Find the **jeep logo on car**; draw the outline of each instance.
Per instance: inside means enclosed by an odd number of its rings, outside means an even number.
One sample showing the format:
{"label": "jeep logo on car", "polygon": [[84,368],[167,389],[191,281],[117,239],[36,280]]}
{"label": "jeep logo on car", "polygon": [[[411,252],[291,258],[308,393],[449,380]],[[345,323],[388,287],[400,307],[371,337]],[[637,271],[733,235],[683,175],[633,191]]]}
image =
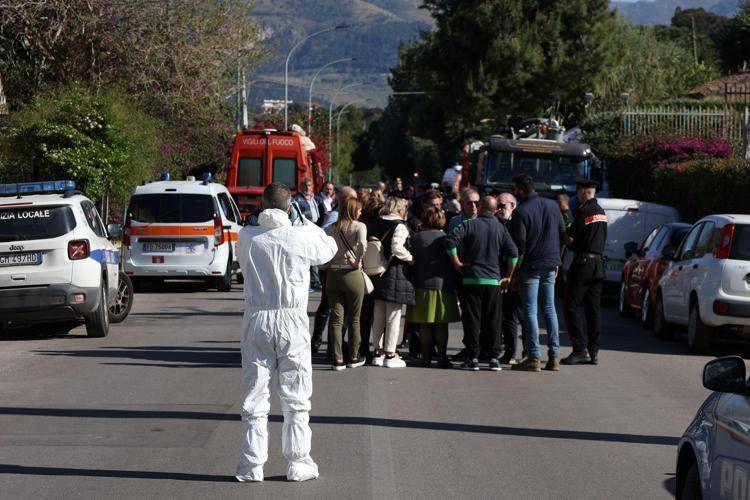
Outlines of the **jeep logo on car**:
{"label": "jeep logo on car", "polygon": [[23,251],[24,249],[25,248],[21,245],[10,245],[9,248],[10,251]]}

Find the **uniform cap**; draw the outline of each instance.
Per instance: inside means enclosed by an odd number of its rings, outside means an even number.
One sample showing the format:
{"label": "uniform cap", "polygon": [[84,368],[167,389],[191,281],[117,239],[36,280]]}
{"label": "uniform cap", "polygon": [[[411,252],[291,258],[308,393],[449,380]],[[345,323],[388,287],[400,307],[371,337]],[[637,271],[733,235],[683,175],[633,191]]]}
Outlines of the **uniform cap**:
{"label": "uniform cap", "polygon": [[583,177],[576,177],[575,182],[578,187],[592,187],[598,189],[600,185],[598,181],[592,179],[588,179]]}

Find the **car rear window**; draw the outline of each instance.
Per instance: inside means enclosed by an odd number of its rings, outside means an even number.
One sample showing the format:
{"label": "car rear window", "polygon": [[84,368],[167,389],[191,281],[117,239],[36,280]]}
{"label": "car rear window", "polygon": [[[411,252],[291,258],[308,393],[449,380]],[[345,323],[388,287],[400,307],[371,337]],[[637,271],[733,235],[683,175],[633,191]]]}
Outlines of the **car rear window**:
{"label": "car rear window", "polygon": [[213,199],[210,195],[196,194],[160,193],[158,194],[150,194],[136,195],[132,197],[129,209],[129,213],[133,221],[149,223],[193,223],[209,221],[213,219],[215,211]]}
{"label": "car rear window", "polygon": [[732,246],[729,258],[737,260],[750,260],[750,225],[736,225],[734,231],[732,242]]}
{"label": "car rear window", "polygon": [[39,206],[33,207],[6,209],[0,209],[0,242],[33,240],[55,238],[68,233],[76,227],[76,222],[71,206]]}

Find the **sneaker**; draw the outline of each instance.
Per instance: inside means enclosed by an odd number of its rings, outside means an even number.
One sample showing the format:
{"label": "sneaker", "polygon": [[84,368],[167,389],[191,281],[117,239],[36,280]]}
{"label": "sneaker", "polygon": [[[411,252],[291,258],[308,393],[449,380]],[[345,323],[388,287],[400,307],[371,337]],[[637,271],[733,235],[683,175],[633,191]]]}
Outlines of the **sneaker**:
{"label": "sneaker", "polygon": [[342,371],[346,369],[347,365],[342,361],[337,361],[332,364],[332,370],[337,371]]}
{"label": "sneaker", "polygon": [[502,369],[499,360],[496,358],[491,358],[489,361],[489,370],[492,371],[501,371]]}
{"label": "sneaker", "polygon": [[465,360],[465,359],[467,355],[467,351],[465,348],[460,351],[452,356],[452,361],[458,362],[461,361]]}
{"label": "sneaker", "polygon": [[322,341],[318,340],[313,340],[311,343],[311,353],[314,354],[318,354],[320,348],[322,344]]}
{"label": "sneaker", "polygon": [[509,354],[505,354],[498,359],[498,360],[500,364],[508,364],[506,365],[514,364],[514,358]]}
{"label": "sneaker", "polygon": [[523,371],[540,372],[541,370],[541,361],[537,358],[533,357],[529,357],[524,360],[520,363],[512,366],[511,370]]}
{"label": "sneaker", "polygon": [[545,370],[552,371],[559,371],[560,369],[560,361],[559,357],[550,357],[547,362],[545,366]]}
{"label": "sneaker", "polygon": [[590,364],[591,360],[587,350],[581,351],[574,351],[567,357],[562,360],[562,364],[571,365],[586,364]]}
{"label": "sneaker", "polygon": [[474,371],[479,371],[479,363],[478,359],[474,358],[475,359],[468,360],[468,359],[464,361],[460,367],[461,370]]}
{"label": "sneaker", "polygon": [[346,366],[348,368],[355,368],[360,367],[364,365],[366,361],[365,357],[360,355],[355,359],[351,360]]}
{"label": "sneaker", "polygon": [[401,368],[406,367],[406,362],[401,358],[397,355],[391,357],[385,357],[383,362],[383,366],[387,368]]}
{"label": "sneaker", "polygon": [[384,355],[380,355],[378,356],[374,356],[372,360],[372,365],[375,366],[380,367],[384,366],[384,361],[385,357]]}
{"label": "sneaker", "polygon": [[598,365],[598,352],[594,351],[590,351],[590,364],[593,365]]}

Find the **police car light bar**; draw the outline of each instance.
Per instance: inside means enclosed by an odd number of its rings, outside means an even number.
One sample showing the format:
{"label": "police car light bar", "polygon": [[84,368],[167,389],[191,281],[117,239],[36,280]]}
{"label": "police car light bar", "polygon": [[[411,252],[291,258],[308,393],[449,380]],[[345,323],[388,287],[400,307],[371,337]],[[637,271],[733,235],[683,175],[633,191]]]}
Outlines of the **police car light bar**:
{"label": "police car light bar", "polygon": [[76,186],[75,182],[71,180],[57,180],[55,181],[45,181],[21,183],[0,184],[0,196],[41,194],[56,193],[64,193],[67,191],[75,190]]}

